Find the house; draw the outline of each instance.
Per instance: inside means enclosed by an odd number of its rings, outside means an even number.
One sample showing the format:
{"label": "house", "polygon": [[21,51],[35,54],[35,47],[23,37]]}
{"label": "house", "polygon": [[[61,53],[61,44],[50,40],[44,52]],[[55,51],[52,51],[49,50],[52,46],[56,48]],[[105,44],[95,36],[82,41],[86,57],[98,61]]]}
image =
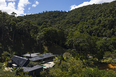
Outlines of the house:
{"label": "house", "polygon": [[14,55],[11,59],[12,60],[12,64],[15,64],[20,67],[26,67],[28,65],[29,61],[29,59],[18,56]]}
{"label": "house", "polygon": [[[28,54],[22,55],[29,58],[26,58],[14,55],[11,59],[13,61],[9,61],[8,64],[9,66],[18,67],[16,68],[20,67],[23,68],[24,73],[25,72],[28,72],[28,75],[37,76],[39,76],[41,70],[42,72],[43,69],[47,69],[54,66],[54,62],[51,62],[55,56],[56,55],[50,54],[52,53],[47,53],[39,55],[38,54],[40,53],[35,53],[31,54],[31,56],[30,58],[30,54]],[[38,64],[35,65],[33,66],[28,66],[29,64],[30,62],[31,64],[31,61]],[[46,61],[41,65],[42,66],[38,65],[41,61]]]}

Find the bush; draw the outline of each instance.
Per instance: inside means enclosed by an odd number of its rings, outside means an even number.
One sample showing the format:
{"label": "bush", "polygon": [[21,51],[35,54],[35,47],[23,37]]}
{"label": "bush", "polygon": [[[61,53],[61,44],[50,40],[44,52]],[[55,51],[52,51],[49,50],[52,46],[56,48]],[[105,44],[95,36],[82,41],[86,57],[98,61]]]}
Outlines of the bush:
{"label": "bush", "polygon": [[104,53],[104,57],[106,57],[110,56],[111,52],[110,51],[107,51]]}
{"label": "bush", "polygon": [[0,63],[0,69],[2,69],[3,65],[3,63]]}
{"label": "bush", "polygon": [[40,76],[43,77],[47,77],[47,72],[44,70],[40,72]]}
{"label": "bush", "polygon": [[81,77],[116,77],[116,73],[114,71],[110,71],[100,70],[96,67],[97,68],[87,68],[82,72]]}
{"label": "bush", "polygon": [[19,68],[17,69],[16,70],[16,75],[21,75],[19,74],[23,73],[23,68]]}
{"label": "bush", "polygon": [[116,58],[116,53],[114,53],[112,57],[112,58]]}

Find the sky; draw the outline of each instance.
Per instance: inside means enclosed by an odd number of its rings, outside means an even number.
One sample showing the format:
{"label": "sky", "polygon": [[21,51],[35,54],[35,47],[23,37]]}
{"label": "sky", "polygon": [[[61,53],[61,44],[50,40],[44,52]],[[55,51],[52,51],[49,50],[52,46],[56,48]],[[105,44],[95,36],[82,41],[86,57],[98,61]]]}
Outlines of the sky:
{"label": "sky", "polygon": [[31,14],[43,13],[41,12],[45,11],[69,11],[74,9],[77,8],[89,5],[95,4],[99,4],[107,2],[111,2],[115,0],[0,0],[0,10],[4,12],[8,12],[6,13],[11,14],[13,12],[14,12],[18,15],[16,16],[21,16]]}

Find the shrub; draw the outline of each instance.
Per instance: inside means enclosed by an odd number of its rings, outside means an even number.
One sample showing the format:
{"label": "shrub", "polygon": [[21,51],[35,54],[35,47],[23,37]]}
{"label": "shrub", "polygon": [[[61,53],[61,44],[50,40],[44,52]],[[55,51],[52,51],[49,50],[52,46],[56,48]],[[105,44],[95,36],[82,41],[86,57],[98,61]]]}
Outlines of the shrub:
{"label": "shrub", "polygon": [[3,65],[3,63],[0,63],[0,69],[2,69]]}
{"label": "shrub", "polygon": [[97,68],[87,68],[82,72],[81,77],[116,77],[116,73],[114,71],[110,71],[100,70],[96,67]]}
{"label": "shrub", "polygon": [[16,68],[16,73],[15,71],[16,75],[21,75],[19,74],[23,73],[23,69],[22,68],[18,68],[17,70]]}

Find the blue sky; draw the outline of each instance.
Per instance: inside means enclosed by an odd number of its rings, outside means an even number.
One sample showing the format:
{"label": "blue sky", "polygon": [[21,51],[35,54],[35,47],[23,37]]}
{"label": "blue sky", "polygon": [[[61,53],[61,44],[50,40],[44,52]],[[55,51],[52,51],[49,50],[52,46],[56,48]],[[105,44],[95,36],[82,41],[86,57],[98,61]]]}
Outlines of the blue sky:
{"label": "blue sky", "polygon": [[82,7],[88,5],[94,4],[98,4],[106,2],[111,2],[115,0],[0,0],[0,10],[1,10],[8,13],[9,14],[11,14],[13,12],[17,13],[17,16],[23,16],[21,15],[31,14],[40,13],[44,11],[53,11],[55,10],[62,11],[60,10],[64,11],[68,11],[72,10],[76,8]]}
{"label": "blue sky", "polygon": [[[34,11],[35,13],[38,13],[38,12],[43,12],[43,11],[54,11],[54,10],[59,10],[60,11],[62,10],[62,11],[69,11],[70,10],[70,6],[75,4],[75,5],[81,4],[82,2],[85,1],[85,0],[80,0],[81,1],[73,0],[73,1],[72,0],[38,0],[39,4],[36,8],[32,8],[30,9],[30,12],[33,12]],[[31,1],[31,0],[30,0]],[[87,0],[86,0],[87,1]]]}

